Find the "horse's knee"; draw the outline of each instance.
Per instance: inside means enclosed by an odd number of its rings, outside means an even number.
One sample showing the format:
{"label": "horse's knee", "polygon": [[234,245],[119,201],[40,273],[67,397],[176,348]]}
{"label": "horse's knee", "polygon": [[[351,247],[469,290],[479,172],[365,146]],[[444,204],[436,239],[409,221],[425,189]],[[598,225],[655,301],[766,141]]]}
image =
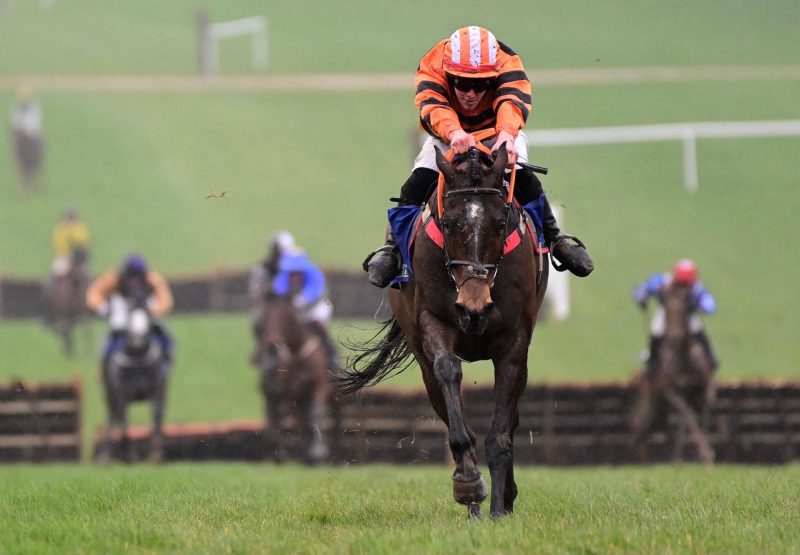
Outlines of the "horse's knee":
{"label": "horse's knee", "polygon": [[462,371],[460,362],[455,356],[447,354],[436,358],[434,362],[434,373],[440,385],[460,385],[462,378]]}
{"label": "horse's knee", "polygon": [[499,434],[491,434],[486,437],[485,442],[485,451],[487,463],[491,469],[505,463],[509,463],[513,455],[513,443],[508,433],[501,433]]}

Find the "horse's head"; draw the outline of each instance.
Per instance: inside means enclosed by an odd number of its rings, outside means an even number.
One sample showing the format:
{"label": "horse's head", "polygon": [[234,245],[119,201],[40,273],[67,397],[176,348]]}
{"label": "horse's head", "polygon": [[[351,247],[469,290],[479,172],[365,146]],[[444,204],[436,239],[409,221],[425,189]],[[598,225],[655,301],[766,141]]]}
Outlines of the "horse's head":
{"label": "horse's head", "polygon": [[136,351],[142,351],[149,347],[153,322],[147,302],[148,296],[147,292],[142,286],[129,291],[127,299],[129,307],[127,324],[125,329],[126,333],[126,343],[129,350]]}
{"label": "horse's head", "polygon": [[444,177],[440,224],[444,238],[444,247],[447,269],[457,290],[456,309],[459,327],[463,333],[480,334],[485,331],[489,314],[493,306],[491,292],[502,256],[509,211],[503,177],[508,159],[504,144],[499,150],[494,162],[474,148],[468,152],[466,158],[452,163],[437,149],[436,154],[437,165]]}
{"label": "horse's head", "polygon": [[693,302],[692,285],[677,283],[674,282],[667,287],[663,289],[660,295],[662,304],[664,308],[665,320],[665,331],[664,335],[667,340],[676,341],[683,341],[689,336],[689,319],[693,308],[692,304]]}
{"label": "horse's head", "polygon": [[142,351],[150,345],[150,334],[153,324],[150,314],[146,307],[138,306],[133,306],[128,317],[128,324],[125,330],[126,341],[129,348],[136,351]]}
{"label": "horse's head", "polygon": [[300,326],[295,308],[290,297],[284,296],[271,295],[264,301],[261,317],[259,321],[258,340],[261,348],[284,359],[291,356],[292,349],[296,348],[299,340]]}

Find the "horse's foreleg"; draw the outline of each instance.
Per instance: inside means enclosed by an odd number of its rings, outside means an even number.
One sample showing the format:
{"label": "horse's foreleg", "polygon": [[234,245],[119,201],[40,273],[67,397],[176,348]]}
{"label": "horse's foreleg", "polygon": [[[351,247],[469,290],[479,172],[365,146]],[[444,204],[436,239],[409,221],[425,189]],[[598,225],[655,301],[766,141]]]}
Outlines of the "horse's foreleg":
{"label": "horse's foreleg", "polygon": [[646,451],[645,441],[655,418],[655,404],[653,396],[652,386],[644,377],[640,377],[640,381],[636,385],[635,397],[632,408],[629,415],[628,425],[629,429],[629,445],[632,455],[640,462],[644,462],[648,459]]}
{"label": "horse's foreleg", "polygon": [[448,441],[456,466],[453,476],[454,499],[460,504],[469,505],[482,502],[486,498],[488,491],[485,483],[477,467],[477,457],[474,447],[475,438],[469,432],[464,421],[460,389],[462,377],[461,363],[459,359],[453,355],[445,354],[436,358],[434,362],[434,372],[444,397],[449,425],[449,434]]}
{"label": "horse's foreleg", "polygon": [[158,377],[159,383],[158,383],[152,404],[153,424],[151,433],[148,460],[154,464],[161,464],[164,460],[163,419],[165,404],[167,381],[166,370],[163,370],[163,375]]}
{"label": "horse's foreleg", "polygon": [[456,502],[468,506],[481,503],[486,497],[488,493],[486,484],[477,467],[477,458],[474,446],[475,439],[468,429],[464,421],[460,388],[462,379],[461,361],[452,354],[452,333],[434,316],[427,312],[423,312],[420,317],[420,324],[423,340],[423,347],[426,357],[433,362],[432,371],[444,401],[448,428],[448,442],[456,466],[453,476],[453,492]]}
{"label": "horse's foreleg", "polygon": [[701,411],[701,427],[706,434],[711,434],[711,416],[714,405],[716,401],[717,391],[716,385],[711,377],[709,378],[704,389],[703,404]]}
{"label": "horse's foreleg", "polygon": [[527,381],[527,343],[525,335],[520,335],[515,348],[506,350],[503,357],[494,360],[495,368],[495,404],[491,425],[485,440],[485,452],[492,479],[490,515],[495,518],[513,511],[513,505],[518,492],[513,473],[513,436],[519,422],[518,402]]}
{"label": "horse's foreleg", "polygon": [[714,457],[714,452],[710,444],[706,435],[700,427],[694,414],[691,409],[682,396],[678,395],[674,390],[669,389],[664,393],[670,403],[676,410],[691,434],[699,455],[704,464],[709,465],[713,463]]}

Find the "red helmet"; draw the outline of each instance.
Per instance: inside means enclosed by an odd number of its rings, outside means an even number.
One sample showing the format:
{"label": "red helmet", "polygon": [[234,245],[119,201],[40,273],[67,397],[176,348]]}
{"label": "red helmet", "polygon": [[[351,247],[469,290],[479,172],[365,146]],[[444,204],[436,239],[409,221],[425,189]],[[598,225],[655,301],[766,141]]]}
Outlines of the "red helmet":
{"label": "red helmet", "polygon": [[677,283],[688,284],[690,285],[695,283],[697,279],[697,269],[695,263],[689,259],[683,259],[677,262],[673,270],[673,280]]}
{"label": "red helmet", "polygon": [[498,48],[498,42],[491,32],[481,27],[471,26],[461,28],[454,32],[444,46],[443,66],[445,71],[452,75],[470,78],[495,78],[498,74],[497,56]]}

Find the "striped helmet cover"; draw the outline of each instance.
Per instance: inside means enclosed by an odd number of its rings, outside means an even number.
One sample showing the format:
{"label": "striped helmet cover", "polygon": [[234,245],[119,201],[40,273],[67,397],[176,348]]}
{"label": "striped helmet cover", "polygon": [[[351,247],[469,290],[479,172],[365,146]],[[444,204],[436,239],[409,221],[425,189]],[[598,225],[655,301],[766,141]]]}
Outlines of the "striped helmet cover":
{"label": "striped helmet cover", "polygon": [[466,77],[494,77],[498,74],[497,60],[498,42],[491,32],[481,27],[475,26],[459,28],[450,37],[449,41],[445,43],[443,64],[445,71],[451,74]]}

